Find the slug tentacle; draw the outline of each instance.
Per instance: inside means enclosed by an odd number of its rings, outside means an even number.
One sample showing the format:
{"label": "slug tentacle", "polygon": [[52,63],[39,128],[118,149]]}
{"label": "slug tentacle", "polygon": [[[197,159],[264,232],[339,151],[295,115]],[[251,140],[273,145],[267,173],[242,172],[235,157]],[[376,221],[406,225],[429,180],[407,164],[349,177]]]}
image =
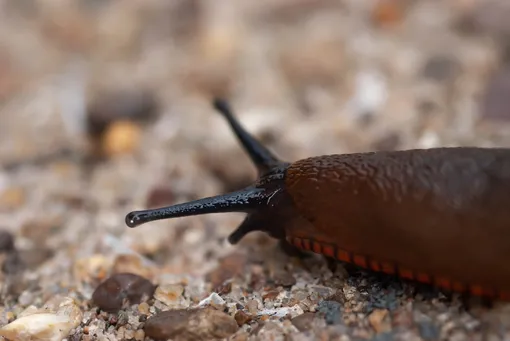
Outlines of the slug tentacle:
{"label": "slug tentacle", "polygon": [[157,220],[215,213],[238,212],[243,212],[247,213],[261,206],[266,204],[267,200],[272,194],[261,188],[249,187],[242,190],[222,195],[210,197],[189,202],[183,203],[161,208],[130,212],[126,217],[126,224],[130,227],[135,227],[145,223]]}
{"label": "slug tentacle", "polygon": [[258,170],[259,175],[261,175],[276,167],[286,164],[280,160],[275,156],[252,135],[247,132],[234,116],[229,104],[225,101],[221,99],[215,99],[213,104],[215,109],[221,113],[227,120],[232,130]]}
{"label": "slug tentacle", "polygon": [[259,229],[262,222],[259,215],[253,213],[248,215],[235,231],[230,234],[228,238],[229,243],[233,245],[236,244],[250,232],[255,231]]}

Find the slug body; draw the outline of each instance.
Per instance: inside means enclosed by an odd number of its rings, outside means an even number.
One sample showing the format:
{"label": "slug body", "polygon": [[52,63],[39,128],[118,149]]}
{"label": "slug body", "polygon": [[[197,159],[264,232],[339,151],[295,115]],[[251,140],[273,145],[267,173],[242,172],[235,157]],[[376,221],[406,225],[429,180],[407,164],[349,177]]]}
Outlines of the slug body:
{"label": "slug body", "polygon": [[406,279],[430,284],[447,290],[506,300],[510,299],[510,155],[510,149],[472,147],[359,153],[313,157],[291,163],[280,161],[243,129],[234,118],[228,105],[217,99],[215,106],[227,119],[232,129],[258,169],[259,179],[251,186],[236,192],[153,210],[131,212],[126,217],[127,226],[133,227],[154,220],[210,213],[231,212],[245,212],[248,216],[229,237],[230,243],[235,244],[251,231],[263,231],[275,238],[284,240],[301,249],[317,253],[375,271],[396,275]]}

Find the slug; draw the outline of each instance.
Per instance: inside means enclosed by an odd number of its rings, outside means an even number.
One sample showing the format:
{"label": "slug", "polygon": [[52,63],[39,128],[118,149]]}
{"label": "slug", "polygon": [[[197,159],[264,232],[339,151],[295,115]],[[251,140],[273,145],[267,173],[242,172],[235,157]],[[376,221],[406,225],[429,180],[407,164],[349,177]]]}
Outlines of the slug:
{"label": "slug", "polygon": [[317,156],[290,163],[277,158],[255,138],[236,120],[228,102],[216,98],[214,106],[223,116],[258,170],[258,178],[252,185],[238,191],[162,208],[129,212],[126,217],[126,225],[133,227],[156,220],[212,213],[242,212],[247,214],[244,220],[227,239],[232,244],[236,244],[247,234],[253,231],[262,231],[277,239],[287,241],[301,250],[308,251],[374,271],[397,276],[404,279],[427,284],[443,290],[508,301],[510,297],[510,149],[500,148],[456,147],[372,152]]}

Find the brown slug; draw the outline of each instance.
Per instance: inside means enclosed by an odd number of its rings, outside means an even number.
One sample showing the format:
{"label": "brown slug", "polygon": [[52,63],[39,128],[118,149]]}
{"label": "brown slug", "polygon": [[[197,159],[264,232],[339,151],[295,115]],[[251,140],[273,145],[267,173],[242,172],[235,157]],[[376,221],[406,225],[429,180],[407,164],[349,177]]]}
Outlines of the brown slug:
{"label": "brown slug", "polygon": [[368,269],[431,285],[445,290],[510,301],[510,205],[510,149],[498,148],[458,147],[358,153],[312,157],[291,163],[281,161],[246,131],[234,117],[228,103],[222,100],[214,100],[214,106],[225,118],[258,170],[259,179],[249,187],[230,193],[157,209],[130,212],[126,217],[126,223],[130,228],[155,220],[211,213],[232,212],[244,212],[248,215],[228,239],[233,245],[251,231],[263,231],[280,240],[286,240],[296,247]]}

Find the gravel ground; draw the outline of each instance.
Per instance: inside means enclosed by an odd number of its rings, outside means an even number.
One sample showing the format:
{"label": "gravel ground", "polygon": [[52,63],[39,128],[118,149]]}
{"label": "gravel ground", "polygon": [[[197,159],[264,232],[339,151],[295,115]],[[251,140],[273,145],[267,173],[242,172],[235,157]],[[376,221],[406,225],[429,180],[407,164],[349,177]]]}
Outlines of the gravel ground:
{"label": "gravel ground", "polygon": [[242,123],[282,158],[290,161],[319,154],[461,145],[508,146],[510,142],[510,43],[510,3],[505,0],[378,0],[315,0],[207,1],[203,0],[149,1],[17,1],[0,1],[0,246],[0,335],[7,340],[209,340],[217,338],[239,340],[510,340],[510,305],[469,300],[337,264],[331,264],[316,255],[301,259],[284,254],[275,241],[260,233],[249,234],[238,246],[229,245],[226,238],[243,218],[237,214],[208,215],[151,223],[135,229],[128,229],[123,220],[128,211],[186,201],[240,188],[255,179],[255,171],[222,118],[211,109],[212,96],[228,97]]}

